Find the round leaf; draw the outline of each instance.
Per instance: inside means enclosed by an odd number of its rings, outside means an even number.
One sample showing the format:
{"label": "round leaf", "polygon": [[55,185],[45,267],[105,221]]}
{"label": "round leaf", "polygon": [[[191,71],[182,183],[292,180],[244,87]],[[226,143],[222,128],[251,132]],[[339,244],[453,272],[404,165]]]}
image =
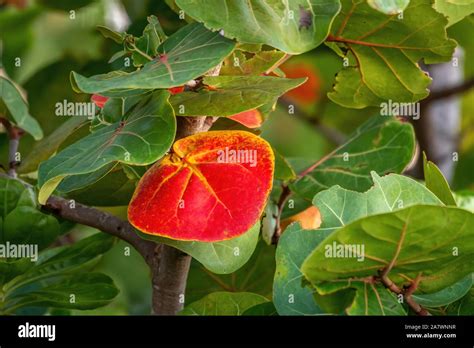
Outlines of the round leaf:
{"label": "round leaf", "polygon": [[274,157],[271,147],[266,141],[251,133],[243,131],[212,131],[191,136],[177,141],[173,147],[174,153],[167,156],[159,163],[154,165],[141,179],[129,206],[128,215],[130,222],[138,229],[146,233],[179,240],[214,242],[234,238],[249,230],[259,218],[271,189],[274,166]]}

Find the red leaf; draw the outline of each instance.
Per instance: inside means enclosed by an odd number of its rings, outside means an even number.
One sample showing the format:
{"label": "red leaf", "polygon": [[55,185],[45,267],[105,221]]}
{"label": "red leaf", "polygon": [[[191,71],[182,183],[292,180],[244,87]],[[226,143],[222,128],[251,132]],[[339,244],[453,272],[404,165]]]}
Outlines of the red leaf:
{"label": "red leaf", "polygon": [[257,128],[261,127],[263,120],[263,118],[260,112],[256,109],[252,110],[251,110],[239,113],[228,117],[229,118],[233,120],[242,124],[248,128]]}
{"label": "red leaf", "polygon": [[244,131],[213,131],[194,135],[178,141],[173,145],[173,153],[165,157],[161,162],[154,165],[142,178],[135,192],[128,209],[129,222],[143,232],[179,240],[190,240],[212,242],[234,238],[244,233],[252,227],[260,217],[271,189],[274,166],[274,156],[270,146],[266,141],[255,135]]}
{"label": "red leaf", "polygon": [[103,108],[105,104],[109,99],[110,98],[101,95],[95,94],[91,96],[91,101],[95,103],[97,107],[102,108]]}
{"label": "red leaf", "polygon": [[179,86],[177,87],[173,87],[168,89],[169,92],[173,95],[178,94],[183,92],[185,87],[183,86]]}

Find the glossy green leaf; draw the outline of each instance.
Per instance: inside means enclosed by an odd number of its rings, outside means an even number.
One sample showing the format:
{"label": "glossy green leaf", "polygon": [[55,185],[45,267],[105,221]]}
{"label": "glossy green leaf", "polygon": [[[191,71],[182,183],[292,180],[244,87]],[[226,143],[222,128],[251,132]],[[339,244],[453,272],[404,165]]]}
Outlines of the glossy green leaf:
{"label": "glossy green leaf", "polygon": [[301,265],[307,256],[329,235],[328,231],[322,229],[318,230],[306,230],[302,229],[299,223],[293,223],[285,230],[280,239],[277,247],[276,256],[276,269],[273,288],[273,301],[277,310],[280,315],[313,315],[324,314],[324,311],[314,302],[313,295],[314,290],[308,285],[303,285],[302,282],[304,278],[300,270]]}
{"label": "glossy green leaf", "polygon": [[0,75],[0,98],[5,104],[15,124],[20,128],[31,134],[36,140],[40,140],[43,136],[42,130],[39,124],[34,117],[30,115],[27,103],[14,83],[5,77]]}
{"label": "glossy green leaf", "polygon": [[[6,300],[3,306],[3,311],[7,313],[12,313],[20,308],[28,306],[35,306],[65,308],[80,309],[91,309],[103,306],[109,303],[119,292],[112,279],[104,274],[98,273],[87,273],[85,274],[70,274],[54,277],[40,283],[30,291],[23,292],[19,291],[6,297]],[[71,301],[71,295],[74,295],[74,302]]]}
{"label": "glossy green leaf", "polygon": [[210,294],[200,300],[187,305],[179,314],[184,315],[220,316],[240,316],[248,309],[262,303],[269,302],[266,298],[257,294],[245,292],[240,293],[224,292],[217,292]]}
{"label": "glossy green leaf", "polygon": [[64,178],[61,182],[57,187],[57,191],[60,193],[68,193],[72,191],[78,190],[92,185],[104,177],[110,172],[117,166],[117,162],[112,162],[93,172],[85,174],[68,176]]}
{"label": "glossy green leaf", "polygon": [[205,242],[189,242],[170,239],[137,232],[142,238],[169,245],[174,247],[190,255],[198,261],[211,272],[219,274],[226,274],[234,272],[245,264],[252,255],[257,245],[260,227],[260,223],[257,223],[247,232],[239,237],[223,241],[211,243]]}
{"label": "glossy green leaf", "polygon": [[166,55],[162,58],[158,57],[143,66],[143,68],[132,73],[116,72],[87,78],[73,71],[71,77],[74,89],[79,92],[92,93],[107,95],[111,93],[122,93],[131,90],[144,90],[173,87],[182,85],[190,80],[200,76],[219,64],[233,49],[235,45],[233,41],[226,39],[217,32],[212,32],[206,29],[200,24],[195,23],[186,26],[175,33],[159,46],[157,50],[160,55]]}
{"label": "glossy green leaf", "polygon": [[446,288],[434,293],[426,294],[421,294],[413,295],[413,299],[422,306],[427,307],[439,307],[447,305],[460,299],[469,292],[472,287],[473,283],[473,278],[471,274],[452,285]]}
{"label": "glossy green leaf", "polygon": [[426,187],[434,193],[444,204],[449,205],[456,206],[456,202],[450,189],[449,185],[444,176],[437,166],[432,162],[427,160],[426,156],[427,155],[423,154],[423,160],[424,174]]}
{"label": "glossy green leaf", "polygon": [[[343,6],[333,25],[328,39],[331,43],[330,47],[337,51],[341,48],[347,52],[348,64],[337,77],[334,91],[328,94],[331,100],[343,106],[359,108],[372,105],[379,106],[381,100],[390,100],[401,103],[412,103],[424,98],[429,94],[428,88],[431,80],[419,67],[418,62],[422,59],[428,64],[450,61],[456,42],[447,38],[445,27],[447,23],[446,18],[434,10],[430,0],[411,0],[401,16],[395,14],[388,16],[370,7],[366,1],[342,1]],[[380,3],[389,4],[385,1]]]}
{"label": "glossy green leaf", "polygon": [[68,137],[84,125],[89,120],[85,117],[72,117],[58,127],[50,134],[35,144],[30,152],[28,152],[24,159],[22,159],[21,163],[17,170],[20,173],[28,173],[36,171],[40,163],[50,157]]}
{"label": "glossy green leaf", "polygon": [[[333,233],[313,251],[303,264],[301,270],[307,279],[314,284],[374,276],[392,262],[393,266],[388,275],[390,279],[400,286],[408,284],[407,279],[414,279],[421,274],[418,290],[424,293],[436,292],[450,286],[474,271],[474,214],[459,208],[440,206],[417,205],[397,211],[366,217],[355,221],[341,228]],[[340,250],[348,245],[352,254],[347,251],[342,255]]]}
{"label": "glossy green leaf", "polygon": [[39,196],[40,203],[44,204],[46,200],[63,179],[70,176],[92,173],[114,162],[118,162],[135,165],[147,165],[153,163],[165,154],[173,142],[176,130],[176,123],[173,111],[168,101],[169,93],[158,91],[145,98],[134,108],[128,114],[124,120],[103,128],[83,138],[40,165],[38,176]]}
{"label": "glossy green leaf", "polygon": [[[334,186],[317,194],[312,203],[319,208],[323,222],[318,230],[303,230],[299,225],[294,224],[287,228],[279,241],[276,258],[277,266],[274,285],[274,301],[280,315],[319,314],[324,312],[312,301],[313,295],[313,290],[300,284],[303,277],[300,267],[305,259],[325,237],[335,230],[359,218],[379,213],[392,211],[416,204],[425,204],[442,205],[438,198],[422,185],[407,177],[394,174],[381,177],[372,171],[372,179],[375,185],[364,193],[346,190],[338,186]],[[373,292],[378,291],[371,288],[359,288],[365,291]]]}
{"label": "glossy green leaf", "polygon": [[448,27],[458,22],[464,18],[474,13],[474,2],[470,0],[434,0],[434,8],[448,18]]}
{"label": "glossy green leaf", "polygon": [[403,12],[404,10],[407,6],[409,4],[410,0],[367,0],[368,4],[375,9],[383,13],[390,15],[397,14]]}
{"label": "glossy green leaf", "polygon": [[67,197],[87,205],[98,206],[124,206],[128,204],[136,188],[137,180],[128,178],[121,165],[116,165],[115,167],[95,182],[85,187],[80,188],[80,189],[68,192]]}
{"label": "glossy green leaf", "polygon": [[444,205],[436,196],[423,185],[408,177],[395,174],[390,174],[383,177],[378,176],[375,172],[371,173],[374,186],[364,193],[357,192],[344,189],[339,186],[334,186],[317,194],[313,199],[313,203],[319,210],[321,214],[322,220],[321,228],[333,230],[346,225],[357,219],[372,215],[389,212],[418,204]]}
{"label": "glossy green leaf", "polygon": [[251,0],[243,2],[220,0],[176,0],[176,4],[190,16],[203,23],[209,28],[216,30],[223,29],[226,37],[235,38],[240,42],[246,43],[265,44],[279,49],[290,54],[301,54],[318,46],[327,36],[332,22],[340,9],[340,2],[336,0],[295,0],[282,2],[278,0]]}
{"label": "glossy green leaf", "polygon": [[203,82],[207,85],[212,86],[214,90],[204,90],[200,92],[185,92],[174,95],[170,98],[170,102],[173,106],[177,115],[196,116],[228,116],[257,108],[267,103],[272,102],[277,98],[288,91],[299,86],[304,83],[307,79],[289,79],[265,76],[218,76],[214,77],[205,77]]}
{"label": "glossy green leaf", "polygon": [[406,123],[402,123],[391,117],[382,117],[378,116],[370,119],[355,131],[346,142],[322,160],[307,169],[304,176],[289,186],[291,190],[301,197],[311,201],[315,194],[334,185],[338,185],[344,188],[357,191],[367,190],[372,184],[370,171],[374,171],[380,175],[391,172],[398,173],[402,172],[412,159],[415,145],[414,134],[412,126]]}

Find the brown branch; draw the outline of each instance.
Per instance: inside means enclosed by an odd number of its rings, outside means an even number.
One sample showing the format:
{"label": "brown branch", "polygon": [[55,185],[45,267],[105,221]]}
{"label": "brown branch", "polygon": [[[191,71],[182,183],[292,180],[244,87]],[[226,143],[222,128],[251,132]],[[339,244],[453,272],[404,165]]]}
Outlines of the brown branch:
{"label": "brown branch", "polygon": [[134,227],[129,223],[113,215],[88,206],[59,197],[55,196],[50,196],[43,208],[48,211],[61,218],[98,229],[104,232],[119,238],[129,243],[148,261],[151,257],[155,248],[156,243],[140,238],[136,233]]}
{"label": "brown branch", "polygon": [[454,86],[451,86],[441,90],[431,92],[428,97],[421,101],[422,104],[427,104],[439,100],[451,97],[453,96],[467,91],[474,87],[474,78],[465,81]]}
{"label": "brown branch", "polygon": [[421,275],[420,273],[415,280],[411,283],[409,287],[405,289],[400,289],[388,276],[389,271],[386,267],[381,273],[379,277],[380,280],[385,287],[394,293],[398,295],[402,295],[406,304],[411,308],[415,314],[422,316],[431,316],[431,313],[430,313],[413,299],[412,294],[414,293],[418,286]]}
{"label": "brown branch", "polygon": [[16,169],[20,163],[17,159],[18,148],[20,139],[24,132],[23,130],[11,124],[8,119],[0,116],[0,124],[2,124],[6,130],[9,138],[9,149],[8,158],[9,162],[8,175],[11,177],[16,178],[17,176]]}
{"label": "brown branch", "polygon": [[284,184],[282,186],[282,191],[280,195],[279,200],[277,203],[277,208],[278,210],[276,218],[276,222],[275,229],[274,233],[272,237],[272,244],[278,244],[278,242],[282,232],[281,229],[281,216],[283,212],[284,207],[289,198],[291,194],[291,192],[288,186]]}

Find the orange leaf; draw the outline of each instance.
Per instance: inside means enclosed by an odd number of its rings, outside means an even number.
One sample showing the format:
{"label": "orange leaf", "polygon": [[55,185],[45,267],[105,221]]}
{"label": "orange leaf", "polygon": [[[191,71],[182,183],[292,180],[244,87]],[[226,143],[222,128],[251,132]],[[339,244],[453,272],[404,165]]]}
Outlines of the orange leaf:
{"label": "orange leaf", "polygon": [[319,228],[321,224],[321,217],[318,207],[313,206],[295,215],[281,221],[281,227],[283,231],[287,226],[292,223],[298,221],[303,229],[308,229],[310,230]]}
{"label": "orange leaf", "polygon": [[274,157],[271,147],[266,141],[255,135],[244,131],[212,131],[194,135],[177,141],[173,146],[173,152],[157,163],[143,176],[138,185],[128,209],[129,222],[142,232],[180,240],[212,242],[230,239],[241,235],[251,228],[260,217],[271,189],[274,166]]}
{"label": "orange leaf", "polygon": [[263,118],[259,110],[255,109],[247,111],[246,111],[227,117],[235,121],[240,123],[248,128],[257,128],[261,127],[263,120]]}
{"label": "orange leaf", "polygon": [[286,93],[286,96],[298,103],[305,105],[310,105],[316,102],[320,99],[320,95],[321,83],[318,71],[313,65],[300,61],[297,63],[289,61],[280,68],[285,72],[287,78],[307,77],[309,79],[304,84]]}

